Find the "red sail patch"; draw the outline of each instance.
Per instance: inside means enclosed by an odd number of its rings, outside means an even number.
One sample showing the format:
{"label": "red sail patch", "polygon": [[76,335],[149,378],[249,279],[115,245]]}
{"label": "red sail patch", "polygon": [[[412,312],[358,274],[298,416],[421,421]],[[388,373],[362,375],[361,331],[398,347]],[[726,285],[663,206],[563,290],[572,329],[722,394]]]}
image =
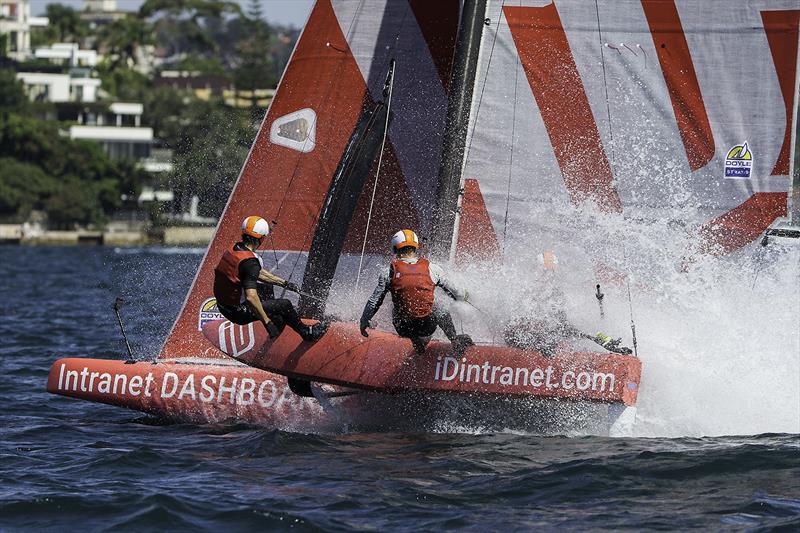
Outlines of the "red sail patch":
{"label": "red sail patch", "polygon": [[672,105],[681,138],[683,142],[691,170],[695,171],[707,165],[715,155],[715,143],[692,59],[676,6],[672,0],[642,0],[642,6],[647,19]]}
{"label": "red sail patch", "polygon": [[613,176],[585,90],[557,10],[554,3],[543,7],[503,7],[522,64],[540,111],[572,202],[579,203],[585,200],[591,200],[597,203],[601,209],[611,212],[619,212],[623,209],[618,195],[613,185]]}

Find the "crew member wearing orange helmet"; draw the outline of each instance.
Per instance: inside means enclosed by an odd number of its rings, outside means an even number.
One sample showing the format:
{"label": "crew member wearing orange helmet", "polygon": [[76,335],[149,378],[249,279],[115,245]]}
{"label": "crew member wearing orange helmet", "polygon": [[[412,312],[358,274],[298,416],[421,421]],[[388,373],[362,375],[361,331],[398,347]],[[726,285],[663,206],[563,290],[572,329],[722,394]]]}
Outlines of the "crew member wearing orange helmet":
{"label": "crew member wearing orange helmet", "polygon": [[303,323],[293,305],[288,299],[275,299],[272,285],[278,285],[294,292],[299,292],[299,287],[265,270],[260,258],[255,252],[269,232],[269,225],[263,218],[256,216],[249,216],[242,222],[242,239],[223,254],[215,270],[214,293],[219,311],[231,322],[242,325],[257,321],[263,324],[271,338],[276,338],[287,324],[306,341],[317,340],[325,331],[328,323],[321,323],[308,326]]}
{"label": "crew member wearing orange helmet", "polygon": [[440,327],[456,350],[462,350],[467,346],[474,344],[468,335],[458,335],[448,310],[436,303],[434,296],[435,287],[440,287],[453,299],[466,301],[467,293],[459,289],[446,280],[443,269],[418,255],[419,241],[417,236],[413,231],[405,229],[397,232],[392,239],[392,246],[396,255],[387,272],[381,275],[377,286],[367,303],[362,314],[360,325],[362,335],[367,337],[371,318],[377,313],[387,293],[391,293],[394,306],[393,313],[393,324],[398,334],[402,337],[410,338],[417,352],[422,353],[436,328]]}

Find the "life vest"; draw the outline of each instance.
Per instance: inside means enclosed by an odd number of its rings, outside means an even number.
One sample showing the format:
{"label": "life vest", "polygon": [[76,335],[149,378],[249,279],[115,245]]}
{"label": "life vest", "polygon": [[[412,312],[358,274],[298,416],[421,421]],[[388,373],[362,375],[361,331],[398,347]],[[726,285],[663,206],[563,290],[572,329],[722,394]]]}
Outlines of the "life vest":
{"label": "life vest", "polygon": [[225,252],[215,270],[215,274],[213,291],[218,303],[231,307],[235,307],[244,301],[244,293],[239,276],[239,266],[242,261],[253,258],[258,259],[256,255],[249,250],[236,250],[232,249]]}
{"label": "life vest", "polygon": [[424,318],[430,315],[433,309],[435,285],[431,278],[428,259],[421,258],[414,264],[410,264],[398,259],[392,262],[390,269],[391,280],[389,285],[396,314],[402,317],[417,318]]}

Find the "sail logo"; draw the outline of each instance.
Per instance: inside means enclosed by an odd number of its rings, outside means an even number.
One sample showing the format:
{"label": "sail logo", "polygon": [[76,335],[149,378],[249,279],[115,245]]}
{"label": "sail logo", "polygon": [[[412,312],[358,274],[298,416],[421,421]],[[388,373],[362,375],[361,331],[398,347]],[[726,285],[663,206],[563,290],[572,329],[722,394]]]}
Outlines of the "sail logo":
{"label": "sail logo", "polygon": [[228,355],[235,358],[251,350],[255,345],[255,334],[252,322],[246,325],[237,325],[225,320],[219,325],[218,334],[220,350]]}
{"label": "sail logo", "polygon": [[270,128],[270,141],[274,144],[282,146],[305,153],[311,152],[315,147],[316,121],[317,117],[315,112],[309,108],[305,108],[280,117],[274,120]]}
{"label": "sail logo", "polygon": [[725,161],[724,168],[724,177],[727,179],[747,179],[751,178],[753,161],[753,155],[746,140],[743,144],[734,146],[728,151]]}
{"label": "sail logo", "polygon": [[209,322],[224,319],[223,315],[219,312],[216,298],[212,297],[205,300],[201,305],[198,317],[198,331],[202,331],[204,325]]}

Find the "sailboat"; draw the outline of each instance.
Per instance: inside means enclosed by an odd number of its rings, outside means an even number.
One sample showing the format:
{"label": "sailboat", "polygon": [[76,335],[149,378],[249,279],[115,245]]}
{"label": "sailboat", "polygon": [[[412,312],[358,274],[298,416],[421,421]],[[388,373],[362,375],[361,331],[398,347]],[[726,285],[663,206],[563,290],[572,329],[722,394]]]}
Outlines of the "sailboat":
{"label": "sailboat", "polygon": [[[558,209],[569,208],[638,220],[677,220],[700,236],[699,253],[726,255],[749,245],[786,211],[799,14],[790,1],[761,1],[731,11],[725,2],[704,2],[702,10],[671,1],[615,2],[488,2],[484,0],[317,0],[311,12],[180,313],[155,360],[132,363],[100,359],[59,359],[52,365],[48,391],[197,423],[233,419],[279,427],[330,419],[365,408],[374,397],[459,398],[469,401],[514,398],[600,407],[611,429],[632,424],[641,376],[641,359],[579,342],[561,344],[554,355],[483,341],[458,353],[445,341],[433,341],[423,355],[415,354],[410,342],[384,330],[362,338],[355,323],[335,321],[321,340],[308,344],[288,329],[271,341],[259,324],[233,325],[218,315],[212,293],[213,269],[224,250],[238,239],[240,220],[255,213],[273,219],[272,246],[293,282],[302,274],[301,315],[321,319],[336,279],[352,284],[367,274],[362,262],[380,261],[395,230],[410,227],[429,237],[428,250],[439,261],[450,264],[477,262],[500,266],[531,253],[531,243],[545,251],[570,242],[558,229]],[[659,148],[650,163],[660,167],[644,180],[640,172],[643,140]],[[738,31],[710,31],[719,26]]]}

